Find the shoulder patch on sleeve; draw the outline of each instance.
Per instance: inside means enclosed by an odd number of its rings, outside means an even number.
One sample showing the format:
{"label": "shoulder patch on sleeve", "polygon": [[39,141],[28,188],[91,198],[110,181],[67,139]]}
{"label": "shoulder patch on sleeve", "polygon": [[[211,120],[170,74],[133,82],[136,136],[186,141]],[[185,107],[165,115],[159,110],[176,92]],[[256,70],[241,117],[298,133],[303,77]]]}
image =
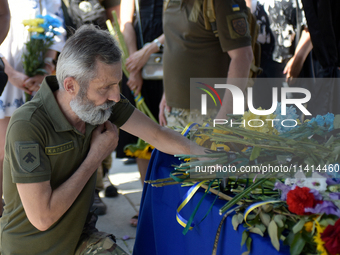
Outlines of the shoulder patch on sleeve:
{"label": "shoulder patch on sleeve", "polygon": [[227,15],[227,21],[230,35],[231,39],[236,39],[242,37],[251,35],[250,34],[248,26],[247,17],[247,16],[245,13],[241,12],[240,13],[236,13]]}
{"label": "shoulder patch on sleeve", "polygon": [[19,164],[22,169],[26,171],[31,172],[39,166],[40,164],[39,144],[34,142],[17,142],[16,145],[16,149],[17,159]]}
{"label": "shoulder patch on sleeve", "polygon": [[244,36],[246,34],[247,30],[247,23],[244,17],[240,17],[242,18],[237,18],[232,20],[232,25],[235,32],[242,36]]}

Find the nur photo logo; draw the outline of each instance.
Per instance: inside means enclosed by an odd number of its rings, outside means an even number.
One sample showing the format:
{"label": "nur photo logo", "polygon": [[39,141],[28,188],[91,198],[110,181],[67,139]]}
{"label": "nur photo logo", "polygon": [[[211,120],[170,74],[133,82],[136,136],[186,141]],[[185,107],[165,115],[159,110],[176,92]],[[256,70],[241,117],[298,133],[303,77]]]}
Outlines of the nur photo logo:
{"label": "nur photo logo", "polygon": [[216,107],[217,105],[216,101],[215,99],[211,92],[207,89],[210,89],[215,95],[219,101],[220,102],[220,106],[222,106],[222,101],[216,90],[211,86],[207,84],[200,82],[196,82],[203,85],[207,88],[197,87],[197,88],[202,90],[202,91],[206,92],[207,94],[206,94],[201,94],[201,113],[202,115],[206,115],[207,113],[207,95],[208,94],[211,97]]}
{"label": "nur photo logo", "polygon": [[[281,93],[281,114],[286,116],[287,105],[293,105],[305,115],[308,116],[312,115],[304,105],[311,99],[311,94],[308,89],[296,87],[280,87],[282,88],[272,87],[272,106],[268,109],[255,109],[253,102],[253,88],[248,86],[246,96],[240,88],[235,85],[227,84],[215,84],[214,87],[202,82],[195,82],[205,86],[205,88],[195,87],[205,92],[206,94],[201,94],[201,114],[207,116],[207,93],[211,98],[217,108],[215,97],[221,102],[219,107],[223,107],[221,98],[215,89],[223,89],[222,92],[228,90],[231,94],[233,100],[232,109],[232,115],[244,115],[245,111],[245,98],[247,101],[248,110],[255,115],[262,116],[269,115],[275,112],[278,106],[279,94],[279,89]],[[248,120],[248,124],[244,121],[236,123],[231,120],[225,119],[213,119],[214,128],[216,124],[225,124],[229,123],[231,125],[236,124],[245,126],[247,124],[252,127],[260,127],[264,125],[264,121],[260,119],[254,119]],[[281,122],[281,125],[285,127],[292,127],[297,125],[297,121],[292,119],[287,119]],[[288,98],[293,93],[301,94],[299,98]],[[271,122],[273,126],[275,121],[280,121],[277,119],[266,119],[267,122]],[[294,123],[293,126],[284,123]]]}

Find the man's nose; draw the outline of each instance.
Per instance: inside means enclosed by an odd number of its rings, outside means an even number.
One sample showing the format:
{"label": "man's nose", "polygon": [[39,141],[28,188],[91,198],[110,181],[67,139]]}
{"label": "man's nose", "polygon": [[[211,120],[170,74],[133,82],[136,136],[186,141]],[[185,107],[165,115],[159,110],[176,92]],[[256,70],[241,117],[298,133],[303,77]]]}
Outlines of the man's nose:
{"label": "man's nose", "polygon": [[112,90],[109,95],[108,100],[116,102],[119,102],[120,100],[120,93],[119,89],[116,89],[116,88]]}

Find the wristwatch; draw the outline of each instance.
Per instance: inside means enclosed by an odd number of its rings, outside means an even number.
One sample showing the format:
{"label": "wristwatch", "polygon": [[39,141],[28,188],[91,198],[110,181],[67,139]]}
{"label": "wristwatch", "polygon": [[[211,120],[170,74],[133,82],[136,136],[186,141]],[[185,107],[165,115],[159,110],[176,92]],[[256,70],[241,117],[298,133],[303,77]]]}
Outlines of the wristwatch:
{"label": "wristwatch", "polygon": [[162,45],[161,43],[157,38],[153,40],[154,44],[155,42],[157,46],[160,52],[161,51],[162,51],[164,47],[163,43]]}

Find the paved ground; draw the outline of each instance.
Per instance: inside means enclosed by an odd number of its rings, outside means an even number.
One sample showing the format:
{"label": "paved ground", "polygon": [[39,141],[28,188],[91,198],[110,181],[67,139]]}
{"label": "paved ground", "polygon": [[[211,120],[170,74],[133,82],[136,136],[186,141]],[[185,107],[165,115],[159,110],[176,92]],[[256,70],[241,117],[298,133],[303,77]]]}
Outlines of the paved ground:
{"label": "paved ground", "polygon": [[142,191],[142,187],[139,172],[136,164],[128,165],[123,165],[123,160],[115,158],[114,152],[112,155],[113,161],[112,166],[109,172],[109,177],[112,183],[118,188],[119,196],[114,198],[105,198],[103,192],[99,193],[103,201],[107,206],[107,211],[106,215],[100,216],[97,223],[97,228],[102,231],[114,234],[117,240],[117,244],[123,248],[128,254],[132,254],[136,233],[136,228],[131,226],[130,225],[130,220],[132,216],[136,215],[139,209],[140,202]]}

